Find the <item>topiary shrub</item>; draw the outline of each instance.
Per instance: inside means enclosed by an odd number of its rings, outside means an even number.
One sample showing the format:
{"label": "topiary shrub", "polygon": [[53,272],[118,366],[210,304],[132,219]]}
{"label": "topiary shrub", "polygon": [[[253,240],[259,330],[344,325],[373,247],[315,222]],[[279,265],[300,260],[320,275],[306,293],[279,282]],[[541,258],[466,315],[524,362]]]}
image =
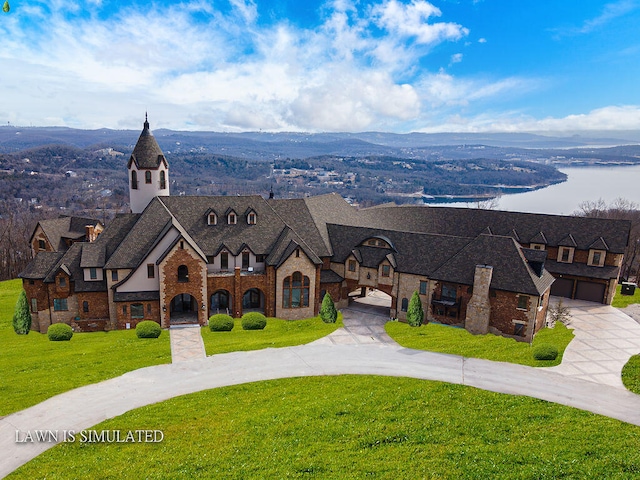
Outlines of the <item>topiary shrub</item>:
{"label": "topiary shrub", "polygon": [[162,330],[159,324],[154,321],[149,320],[145,320],[138,323],[136,327],[136,334],[138,338],[157,338],[161,335]]}
{"label": "topiary shrub", "polygon": [[23,289],[19,295],[15,308],[13,318],[13,326],[15,333],[24,335],[29,333],[32,323],[32,319],[28,300],[25,292]]}
{"label": "topiary shrub", "polygon": [[421,301],[418,292],[414,291],[410,300],[409,303],[406,316],[407,322],[410,326],[417,327],[421,326],[423,322],[424,318],[424,313]]}
{"label": "topiary shrub", "polygon": [[47,332],[48,337],[50,341],[69,341],[73,335],[73,331],[70,325],[63,323],[56,323],[49,326]]}
{"label": "topiary shrub", "polygon": [[250,312],[243,315],[241,321],[243,330],[261,330],[265,328],[267,322],[266,317],[262,314],[258,312]]}
{"label": "topiary shrub", "polygon": [[335,307],[335,305],[329,293],[326,293],[323,299],[319,314],[321,318],[324,323],[335,323],[337,319],[338,313]]}
{"label": "topiary shrub", "polygon": [[210,331],[231,331],[234,326],[234,322],[233,318],[229,315],[225,314],[215,314],[209,318],[209,325]]}
{"label": "topiary shrub", "polygon": [[548,344],[541,344],[535,347],[534,346],[533,355],[534,359],[539,360],[555,360],[558,355],[558,349],[554,345]]}

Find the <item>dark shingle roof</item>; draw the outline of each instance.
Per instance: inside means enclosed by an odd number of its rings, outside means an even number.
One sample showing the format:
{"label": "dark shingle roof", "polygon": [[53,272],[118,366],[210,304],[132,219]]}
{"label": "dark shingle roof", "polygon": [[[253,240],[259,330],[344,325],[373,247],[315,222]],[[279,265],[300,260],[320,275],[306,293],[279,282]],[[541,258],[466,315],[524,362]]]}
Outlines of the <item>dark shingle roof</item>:
{"label": "dark shingle roof", "polygon": [[53,248],[57,251],[63,251],[68,248],[63,239],[80,240],[85,238],[87,225],[95,226],[101,222],[97,220],[84,217],[66,216],[62,216],[58,218],[39,221],[39,224]]}
{"label": "dark shingle roof", "polygon": [[143,291],[139,292],[114,292],[114,301],[119,302],[145,301],[159,300],[160,296],[158,291]]}
{"label": "dark shingle roof", "polygon": [[63,256],[63,252],[39,252],[34,259],[32,259],[24,270],[19,275],[20,278],[33,280],[38,279],[44,279]]}
{"label": "dark shingle roof", "polygon": [[545,243],[550,246],[558,246],[570,233],[578,249],[586,249],[601,236],[613,253],[623,253],[627,244],[630,228],[630,221],[620,220],[500,211],[446,207],[408,206],[395,206],[360,210],[361,220],[370,225],[376,225],[381,228],[460,236],[475,237],[481,233],[490,231],[494,235],[511,236],[514,229],[522,243]]}
{"label": "dark shingle roof", "polygon": [[558,262],[554,260],[547,260],[544,267],[550,272],[556,276],[561,275],[568,275],[601,279],[605,279],[607,280],[617,278],[619,273],[619,268],[615,266],[601,266],[603,267],[590,266],[583,263],[568,263]]}
{"label": "dark shingle roof", "polygon": [[157,169],[163,161],[167,165],[166,159],[155,138],[152,134],[149,128],[149,123],[145,120],[143,131],[142,131],[131,155],[128,165],[130,168],[131,162],[135,162],[137,169]]}
{"label": "dark shingle roof", "polygon": [[550,287],[554,280],[553,276],[544,269],[539,277],[528,263],[518,243],[511,237],[485,235],[481,235],[472,240],[433,273],[430,278],[438,280],[467,285],[473,285],[476,265],[486,265],[494,267],[490,288],[495,289],[540,296]]}

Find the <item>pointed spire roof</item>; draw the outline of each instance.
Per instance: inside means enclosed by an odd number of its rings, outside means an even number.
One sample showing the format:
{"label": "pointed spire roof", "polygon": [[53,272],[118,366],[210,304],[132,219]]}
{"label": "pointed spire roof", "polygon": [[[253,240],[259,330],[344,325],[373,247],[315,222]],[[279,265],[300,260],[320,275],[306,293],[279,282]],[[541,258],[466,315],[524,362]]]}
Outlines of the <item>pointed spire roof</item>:
{"label": "pointed spire roof", "polygon": [[167,167],[167,161],[155,138],[151,132],[149,126],[148,117],[145,112],[145,118],[144,127],[136,144],[128,163],[128,168],[130,168],[132,162],[135,162],[137,169],[157,169],[163,162]]}

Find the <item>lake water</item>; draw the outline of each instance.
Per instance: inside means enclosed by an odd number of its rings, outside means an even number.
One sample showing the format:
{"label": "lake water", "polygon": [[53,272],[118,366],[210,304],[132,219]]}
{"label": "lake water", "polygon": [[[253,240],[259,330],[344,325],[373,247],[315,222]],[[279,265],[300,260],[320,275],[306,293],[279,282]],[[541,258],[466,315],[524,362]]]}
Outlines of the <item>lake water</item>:
{"label": "lake water", "polygon": [[[568,175],[567,181],[534,191],[515,194],[503,195],[498,201],[497,209],[502,210],[538,213],[561,214],[571,214],[578,209],[580,204],[585,201],[596,201],[601,198],[608,204],[618,198],[624,198],[640,205],[640,164],[631,166],[589,167],[576,167],[560,168],[559,170]],[[440,204],[437,206],[453,206],[474,207],[473,203],[458,202],[454,203]]]}

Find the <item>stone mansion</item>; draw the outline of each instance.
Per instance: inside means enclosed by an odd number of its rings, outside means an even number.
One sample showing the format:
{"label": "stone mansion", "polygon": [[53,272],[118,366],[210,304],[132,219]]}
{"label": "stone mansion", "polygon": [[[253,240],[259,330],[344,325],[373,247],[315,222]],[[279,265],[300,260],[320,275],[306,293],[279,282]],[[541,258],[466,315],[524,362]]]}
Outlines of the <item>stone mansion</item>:
{"label": "stone mansion", "polygon": [[370,287],[389,295],[389,316],[404,321],[411,293],[418,291],[428,321],[461,326],[474,333],[493,333],[527,341],[544,325],[550,294],[610,304],[614,293],[631,226],[625,221],[459,208],[384,205],[357,211],[336,194],[297,199],[266,199],[260,196],[171,196],[169,190],[169,164],[146,123],[127,164],[131,213],[119,215],[105,226],[94,220],[71,217],[40,221],[30,240],[35,257],[20,275],[31,306],[34,329],[45,333],[50,324],[64,321],[80,331],[134,328],[140,320],[153,320],[166,328],[179,322],[205,325],[210,314],[227,312],[236,318],[252,310],[284,319],[301,319],[317,315],[324,293],[329,292],[339,309]]}

